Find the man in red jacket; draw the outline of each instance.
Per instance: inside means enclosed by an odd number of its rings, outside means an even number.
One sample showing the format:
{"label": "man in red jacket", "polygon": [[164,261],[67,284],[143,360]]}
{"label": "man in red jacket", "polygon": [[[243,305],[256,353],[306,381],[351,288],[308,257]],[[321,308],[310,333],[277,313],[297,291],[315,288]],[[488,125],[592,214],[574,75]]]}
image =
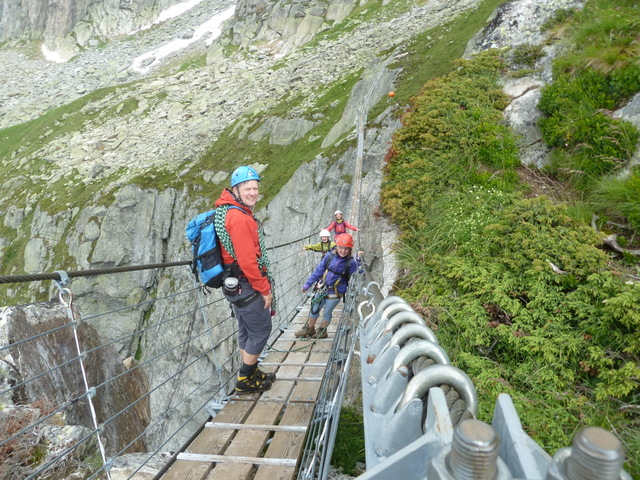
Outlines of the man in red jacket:
{"label": "man in red jacket", "polygon": [[231,304],[238,323],[238,342],[243,364],[238,375],[235,390],[238,394],[268,391],[276,378],[274,373],[264,372],[258,368],[258,360],[272,331],[271,312],[273,301],[273,286],[269,263],[260,224],[252,214],[259,195],[260,177],[253,167],[241,166],[234,171],[231,178],[231,189],[224,189],[216,204],[216,231],[220,239],[223,262],[230,271],[232,276],[239,280],[239,289],[234,292],[223,288],[224,296]]}

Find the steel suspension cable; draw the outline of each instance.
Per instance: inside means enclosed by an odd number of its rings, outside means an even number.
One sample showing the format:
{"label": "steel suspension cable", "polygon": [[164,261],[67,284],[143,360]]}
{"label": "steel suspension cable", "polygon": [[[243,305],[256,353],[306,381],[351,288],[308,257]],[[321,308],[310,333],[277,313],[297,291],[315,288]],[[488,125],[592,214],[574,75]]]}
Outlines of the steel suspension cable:
{"label": "steel suspension cable", "polygon": [[[191,336],[186,340],[153,356],[117,375],[95,386],[89,386],[85,373],[83,377],[87,392],[62,405],[59,409],[49,415],[40,418],[38,422],[4,440],[0,445],[11,441],[50,418],[57,413],[64,411],[86,397],[90,402],[92,393],[99,389],[103,389],[125,376],[154,362],[158,359],[182,348],[206,334],[209,334],[210,348],[204,351],[192,361],[184,365],[155,387],[97,426],[95,408],[92,414],[94,429],[72,446],[63,451],[64,456],[98,433],[107,425],[111,424],[140,402],[151,397],[155,392],[164,387],[238,333],[236,329],[216,343],[211,337],[211,333],[217,326],[229,321],[232,317],[228,316],[211,327],[205,320],[206,330]],[[180,314],[143,327],[85,351],[81,350],[80,345],[76,342],[77,356],[51,369],[21,383],[2,393],[7,393],[71,364],[81,361],[84,356],[144,334],[152,329],[157,329],[183,317],[200,312],[204,313],[205,307],[224,301],[224,297],[213,300],[207,303],[200,301],[197,307],[184,311]],[[144,430],[123,449],[117,453],[116,457],[166,419],[171,411],[175,411],[214,377],[218,375],[218,389],[176,430],[161,444],[154,454],[158,453],[163,446],[167,444],[207,405],[210,400],[220,394],[233,378],[233,374],[224,380],[221,374],[223,369],[231,371],[228,367],[234,360],[229,356],[201,385],[191,391],[176,404],[170,406],[156,422]],[[191,261],[101,269],[75,272],[57,272],[46,274],[0,276],[0,283],[47,280],[62,282],[67,278],[108,274],[167,267],[191,265]],[[279,282],[282,287],[281,296],[290,299],[283,307],[280,316],[280,322],[270,338],[277,334],[281,334],[281,326],[294,318],[299,308],[299,302],[292,300],[291,295],[300,284],[302,279],[289,274],[290,270],[302,276],[307,272],[299,266],[302,261],[308,265],[312,255],[298,256],[295,262],[282,268],[279,273],[286,278],[286,282]],[[196,289],[201,297],[204,290],[199,286],[187,290],[156,298],[101,313],[86,316],[81,320],[85,323],[115,313],[129,310],[134,311],[141,307],[152,307],[161,301],[168,301],[179,296],[191,293]],[[76,325],[74,321],[6,346],[0,347],[0,351],[9,349]],[[41,465],[39,469],[27,478],[34,478],[58,462],[58,457]],[[312,234],[295,241],[271,247],[273,251],[296,244],[313,236]],[[106,470],[108,477],[112,459],[107,459],[102,447],[103,466],[101,470]]]}

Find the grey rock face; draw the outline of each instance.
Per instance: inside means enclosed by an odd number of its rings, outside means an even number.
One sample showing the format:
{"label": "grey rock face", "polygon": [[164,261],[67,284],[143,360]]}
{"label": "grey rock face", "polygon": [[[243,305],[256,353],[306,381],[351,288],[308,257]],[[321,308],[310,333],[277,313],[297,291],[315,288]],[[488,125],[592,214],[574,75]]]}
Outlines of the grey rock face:
{"label": "grey rock face", "polygon": [[[492,48],[501,49],[521,45],[540,45],[545,38],[542,27],[558,9],[568,9],[580,7],[585,3],[581,0],[515,0],[501,5],[492,14],[486,28],[476,34],[466,47],[464,56],[468,57],[480,51]],[[543,47],[545,56],[534,66],[539,70],[530,77],[505,81],[504,92],[513,99],[504,112],[505,121],[520,137],[520,155],[522,164],[535,166],[540,169],[547,163],[550,150],[544,143],[537,123],[542,114],[537,107],[541,95],[540,90],[544,85],[552,80],[551,63],[557,52],[556,47]]]}
{"label": "grey rock face", "polygon": [[[6,347],[8,339],[17,346],[2,349],[3,380],[15,384],[29,379],[19,393],[21,398],[2,399],[5,405],[10,405],[17,401],[28,404],[45,399],[53,405],[70,405],[65,411],[65,420],[68,425],[78,425],[93,429],[92,417],[84,402],[69,402],[85,392],[82,376],[77,374],[80,368],[75,360],[78,354],[66,307],[56,302],[34,304],[0,309],[0,347]],[[144,399],[129,409],[134,401],[141,397],[148,386],[146,377],[138,370],[100,388],[95,403],[96,414],[100,423],[115,416],[114,421],[104,426],[104,434],[110,450],[115,453],[133,441],[133,450],[146,449],[145,440],[135,438],[150,420],[149,402]],[[79,341],[88,353],[85,359],[88,365],[101,365],[100,369],[87,369],[89,385],[102,385],[106,377],[110,379],[126,370],[117,356],[92,327],[84,323],[79,323],[76,328]]]}
{"label": "grey rock face", "polygon": [[247,137],[253,141],[258,141],[267,136],[270,144],[279,145],[288,145],[305,136],[317,123],[302,119],[284,119],[269,117],[261,126]]}
{"label": "grey rock face", "polygon": [[504,3],[493,12],[486,28],[477,33],[467,46],[464,56],[467,57],[475,52],[492,48],[502,48],[525,44],[534,45],[540,45],[546,36],[541,27],[549,20],[558,9],[568,9],[583,6],[584,0],[515,0]]}
{"label": "grey rock face", "polygon": [[13,39],[42,39],[51,50],[60,50],[63,56],[69,58],[78,52],[80,48],[89,46],[90,40],[97,38],[108,38],[115,35],[134,31],[154,21],[162,10],[173,4],[180,3],[181,0],[101,0],[97,2],[93,0],[13,0],[0,3],[0,42]]}
{"label": "grey rock face", "polygon": [[[635,127],[640,129],[640,94],[636,94],[633,98],[627,105],[615,112],[616,116],[633,124]],[[628,175],[631,167],[640,164],[640,145],[638,145],[634,153],[629,168],[622,171],[620,175],[624,177]]]}
{"label": "grey rock face", "polygon": [[224,35],[229,37],[229,42],[234,45],[239,45],[245,48],[252,44],[263,44],[268,45],[272,53],[279,53],[283,55],[289,53],[295,48],[311,40],[315,34],[344,19],[356,7],[356,2],[349,0],[332,1],[322,0],[298,0],[294,2],[279,0],[272,2],[260,0],[240,0],[237,5],[235,17],[236,21],[230,23]]}
{"label": "grey rock face", "polygon": [[520,135],[521,161],[524,165],[533,165],[541,169],[546,163],[549,149],[542,140],[542,135],[537,123],[542,114],[537,107],[541,94],[540,89],[545,83],[532,78],[524,78],[507,82],[504,87],[504,92],[513,99],[504,112],[505,119],[516,134]]}

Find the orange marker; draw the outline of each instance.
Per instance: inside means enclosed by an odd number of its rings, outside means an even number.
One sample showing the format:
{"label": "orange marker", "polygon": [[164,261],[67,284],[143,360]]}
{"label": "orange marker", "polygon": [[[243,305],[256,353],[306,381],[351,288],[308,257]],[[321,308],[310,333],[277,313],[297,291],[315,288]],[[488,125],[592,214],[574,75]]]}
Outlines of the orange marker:
{"label": "orange marker", "polygon": [[391,91],[388,93],[389,97],[393,97],[395,96],[395,92]]}

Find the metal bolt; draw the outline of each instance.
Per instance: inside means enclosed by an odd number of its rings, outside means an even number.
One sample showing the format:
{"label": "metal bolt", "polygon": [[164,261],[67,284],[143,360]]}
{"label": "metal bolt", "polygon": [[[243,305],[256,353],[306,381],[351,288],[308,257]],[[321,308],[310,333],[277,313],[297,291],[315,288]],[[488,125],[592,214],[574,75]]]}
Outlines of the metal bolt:
{"label": "metal bolt", "polygon": [[584,480],[593,479],[595,474],[599,480],[618,480],[624,461],[624,449],[622,444],[616,436],[606,430],[595,427],[588,427],[577,433],[574,439],[571,455],[567,460],[566,473],[569,480]]}
{"label": "metal bolt", "polygon": [[451,449],[447,459],[447,466],[453,477],[457,480],[496,480],[498,473],[497,463],[499,448],[499,437],[492,427],[485,423],[474,419],[467,419],[458,424],[454,432]]}

